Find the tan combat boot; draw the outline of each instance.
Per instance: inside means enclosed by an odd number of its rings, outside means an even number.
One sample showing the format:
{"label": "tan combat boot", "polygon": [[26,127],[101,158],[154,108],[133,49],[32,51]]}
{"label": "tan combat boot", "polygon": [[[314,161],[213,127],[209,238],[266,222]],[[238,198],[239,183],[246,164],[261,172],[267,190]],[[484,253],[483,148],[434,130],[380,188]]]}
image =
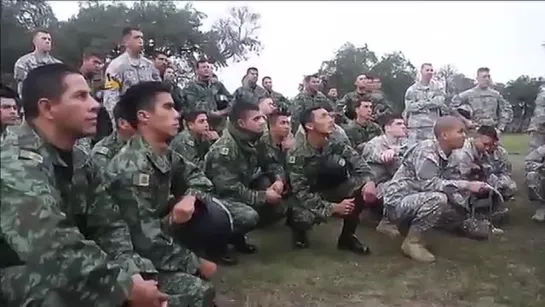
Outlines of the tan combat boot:
{"label": "tan combat boot", "polygon": [[535,213],[532,217],[532,220],[539,222],[545,222],[545,207],[541,207],[537,209]]}
{"label": "tan combat boot", "polygon": [[431,262],[435,261],[435,256],[428,251],[424,246],[424,244],[422,240],[421,233],[415,229],[411,227],[407,235],[402,244],[401,248],[403,253],[409,257],[417,261],[422,262]]}
{"label": "tan combat boot", "polygon": [[386,235],[392,238],[395,238],[401,235],[396,225],[392,223],[386,218],[382,218],[379,224],[377,225],[376,230],[378,232]]}

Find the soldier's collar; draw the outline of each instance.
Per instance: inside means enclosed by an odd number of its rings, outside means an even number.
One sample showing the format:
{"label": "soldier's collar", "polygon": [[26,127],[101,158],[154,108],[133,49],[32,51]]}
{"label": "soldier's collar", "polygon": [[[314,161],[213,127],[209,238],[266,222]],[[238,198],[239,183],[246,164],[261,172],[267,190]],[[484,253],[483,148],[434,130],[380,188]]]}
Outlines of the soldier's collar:
{"label": "soldier's collar", "polygon": [[171,154],[168,148],[162,156],[154,152],[151,146],[142,136],[137,134],[130,140],[131,146],[130,144],[131,150],[135,150],[143,152],[147,156],[157,169],[158,169],[163,173],[167,173],[170,169],[170,163],[168,159],[168,155]]}
{"label": "soldier's collar", "polygon": [[439,143],[440,142],[435,139],[434,138],[433,142],[436,148],[439,155],[443,160],[448,161],[448,158],[446,154],[441,147]]}
{"label": "soldier's collar", "polygon": [[303,143],[304,155],[305,157],[309,157],[313,156],[320,155],[328,151],[332,143],[328,140],[325,145],[321,150],[314,148],[310,143],[305,135],[304,137],[305,139]]}

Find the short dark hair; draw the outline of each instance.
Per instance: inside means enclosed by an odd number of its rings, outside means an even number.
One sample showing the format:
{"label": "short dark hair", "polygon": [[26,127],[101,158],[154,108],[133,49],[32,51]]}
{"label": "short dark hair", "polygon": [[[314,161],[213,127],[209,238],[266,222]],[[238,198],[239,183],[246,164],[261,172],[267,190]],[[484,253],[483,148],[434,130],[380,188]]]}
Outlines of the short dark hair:
{"label": "short dark hair", "polygon": [[495,128],[495,127],[487,125],[483,125],[478,128],[477,133],[481,135],[487,136],[491,138],[495,141],[498,141],[499,139],[497,132],[497,131]]}
{"label": "short dark hair", "polygon": [[252,71],[260,72],[259,71],[256,67],[249,67],[246,72],[246,76],[247,75]]}
{"label": "short dark hair", "polygon": [[155,101],[154,100],[157,94],[162,93],[170,93],[170,87],[165,83],[157,81],[149,81],[147,82],[142,82],[130,87],[121,97],[117,104],[122,106],[120,112],[126,117],[125,119],[135,128],[137,128],[138,120],[137,115],[138,111],[142,110],[153,111]]}
{"label": "short dark hair", "polygon": [[489,73],[490,71],[491,70],[487,67],[481,67],[477,69],[477,74],[482,73],[482,72]]}
{"label": "short dark hair", "polygon": [[266,76],[262,78],[262,83],[264,83],[266,79],[268,79],[272,80],[273,79],[269,76]]}
{"label": "short dark hair", "polygon": [[66,90],[66,86],[64,80],[67,75],[74,74],[82,74],[76,69],[61,63],[56,63],[38,67],[32,70],[28,73],[27,77],[23,82],[22,87],[23,107],[26,119],[31,119],[36,118],[39,114],[38,104],[39,100],[44,98],[51,99],[59,99]]}
{"label": "short dark hair", "polygon": [[98,51],[94,50],[86,50],[88,51],[84,51],[83,55],[83,59],[86,60],[92,57],[97,57],[95,58],[103,59],[104,55]]}
{"label": "short dark hair", "polygon": [[122,30],[122,37],[124,37],[131,34],[133,30],[134,31],[139,31],[141,30],[137,27],[127,26],[129,27],[124,27]]}
{"label": "short dark hair", "polygon": [[201,111],[192,111],[184,115],[184,118],[186,122],[195,122],[195,121],[199,115],[203,115],[201,114],[207,115],[207,112],[205,111],[199,110]]}
{"label": "short dark hair", "polygon": [[4,84],[0,84],[0,97],[9,99],[13,99],[17,100],[18,98],[17,92],[10,87]]}
{"label": "short dark hair", "polygon": [[123,114],[123,110],[120,104],[118,103],[114,106],[113,111],[114,120],[117,128],[118,126],[119,128],[119,120],[123,119],[127,120],[126,116]]}
{"label": "short dark hair", "polygon": [[281,116],[285,116],[289,117],[291,114],[288,109],[283,107],[280,107],[271,114],[269,114],[267,120],[269,125],[272,125],[276,123],[277,119]]}
{"label": "short dark hair", "polygon": [[359,107],[360,107],[362,102],[371,102],[372,104],[372,99],[371,95],[367,94],[365,94],[355,100],[354,101],[352,105],[347,107],[350,108],[351,106],[351,111],[355,112],[355,109]]}
{"label": "short dark hair", "polygon": [[379,123],[383,130],[385,129],[385,126],[389,126],[393,124],[395,120],[401,119],[404,120],[402,115],[400,114],[385,114],[379,119],[381,119],[381,123]]}
{"label": "short dark hair", "polygon": [[167,56],[166,52],[156,51],[158,50],[152,52],[152,59],[155,59],[161,55],[163,55]]}
{"label": "short dark hair", "polygon": [[[327,109],[325,105],[316,105],[309,108],[307,108],[303,110],[300,114],[299,118],[299,122],[302,127],[306,132],[306,128],[305,125],[310,122],[314,121],[314,116],[313,112],[320,109],[324,109],[329,112],[331,112],[331,111]],[[331,109],[331,107],[328,108]]]}
{"label": "short dark hair", "polygon": [[320,79],[320,76],[317,74],[311,74],[304,77],[304,82],[309,82],[311,78],[315,78]]}
{"label": "short dark hair", "polygon": [[371,72],[366,72],[368,73],[363,74],[366,78],[367,79],[372,79],[370,80],[377,78],[378,78],[377,75]]}
{"label": "short dark hair", "polygon": [[421,69],[425,68],[423,67],[426,66],[432,66],[432,67],[434,66],[430,63],[426,62],[422,64],[420,68]]}
{"label": "short dark hair", "polygon": [[51,34],[48,30],[44,29],[40,29],[42,28],[38,29],[37,29],[33,31],[32,38],[33,39],[40,33],[48,34],[52,35]]}
{"label": "short dark hair", "polygon": [[259,111],[259,109],[258,105],[253,103],[241,101],[236,101],[238,102],[234,103],[230,112],[229,117],[231,123],[235,124],[238,120],[243,119],[249,111]]}
{"label": "short dark hair", "polygon": [[200,59],[196,62],[195,67],[197,70],[200,66],[200,64],[207,63],[208,63],[210,62],[206,59]]}

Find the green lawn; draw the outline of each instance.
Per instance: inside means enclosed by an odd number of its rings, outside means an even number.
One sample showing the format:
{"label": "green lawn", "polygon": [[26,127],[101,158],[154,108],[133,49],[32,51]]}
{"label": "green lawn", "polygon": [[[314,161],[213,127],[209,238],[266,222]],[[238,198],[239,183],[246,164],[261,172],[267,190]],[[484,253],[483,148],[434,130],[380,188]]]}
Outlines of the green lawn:
{"label": "green lawn", "polygon": [[[215,282],[218,290],[224,297],[232,299],[231,306],[243,307],[302,306],[327,307],[378,307],[395,306],[418,307],[445,306],[498,307],[511,306],[532,307],[545,306],[545,225],[538,225],[530,221],[531,211],[523,190],[511,205],[512,215],[510,224],[504,228],[506,234],[486,242],[478,242],[444,233],[435,233],[430,240],[430,247],[437,257],[437,262],[433,264],[419,264],[402,256],[399,249],[401,240],[392,240],[375,232],[372,223],[368,222],[359,229],[359,236],[371,246],[374,253],[366,258],[335,250],[335,245],[340,223],[334,222],[315,228],[311,237],[312,248],[304,251],[291,251],[289,231],[282,225],[251,234],[251,240],[261,248],[258,254],[242,257],[240,265],[230,268],[222,268]],[[527,144],[527,137],[507,135],[502,138],[510,151],[521,151]],[[515,179],[523,188],[522,155],[514,155],[512,159]]]}
{"label": "green lawn", "polygon": [[501,141],[503,145],[509,153],[516,154],[520,154],[524,155],[526,154],[529,142],[529,134],[503,134],[501,137]]}

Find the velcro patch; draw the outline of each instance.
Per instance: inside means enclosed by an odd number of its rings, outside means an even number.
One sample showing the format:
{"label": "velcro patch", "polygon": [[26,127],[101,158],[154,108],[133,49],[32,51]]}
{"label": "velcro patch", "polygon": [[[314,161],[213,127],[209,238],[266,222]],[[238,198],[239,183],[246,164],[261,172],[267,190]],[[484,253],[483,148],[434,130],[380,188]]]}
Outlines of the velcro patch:
{"label": "velcro patch", "polygon": [[138,186],[145,187],[149,186],[150,182],[150,177],[148,174],[140,173],[133,176],[133,185]]}
{"label": "velcro patch", "polygon": [[103,154],[104,155],[108,155],[109,151],[110,150],[106,147],[100,147],[97,149],[97,153]]}
{"label": "velcro patch", "polygon": [[295,164],[296,160],[295,156],[289,156],[288,161],[288,163],[293,164]]}
{"label": "velcro patch", "polygon": [[220,154],[224,155],[228,155],[229,153],[229,148],[223,147],[225,148],[221,148],[220,150]]}
{"label": "velcro patch", "polygon": [[186,144],[188,144],[190,146],[194,146],[195,145],[193,141],[191,140],[186,140]]}

